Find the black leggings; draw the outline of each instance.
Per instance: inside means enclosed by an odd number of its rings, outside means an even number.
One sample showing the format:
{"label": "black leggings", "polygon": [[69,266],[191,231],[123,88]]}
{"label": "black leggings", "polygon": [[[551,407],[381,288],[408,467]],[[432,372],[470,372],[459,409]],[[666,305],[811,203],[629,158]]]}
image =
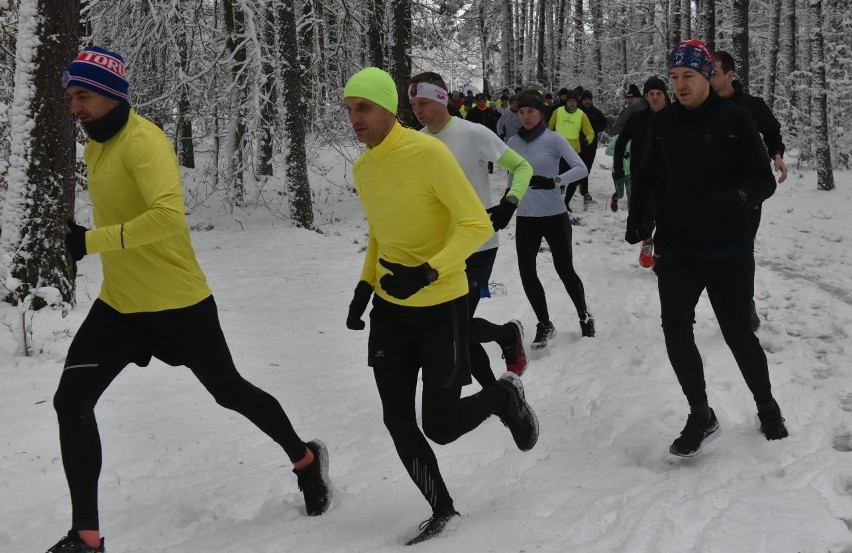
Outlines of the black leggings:
{"label": "black leggings", "polygon": [[475,310],[484,293],[487,297],[490,276],[496,256],[497,248],[476,252],[466,260],[466,272],[469,284],[468,303],[468,310],[470,318],[469,337],[469,349],[471,376],[483,387],[490,386],[496,383],[496,378],[491,368],[490,360],[482,344],[490,342],[496,342],[502,347],[507,345],[513,338],[513,334],[506,327],[491,322],[485,319],[474,317]]}
{"label": "black leggings", "polygon": [[682,389],[691,407],[707,402],[706,389],[702,359],[694,340],[693,328],[695,308],[702,291],[706,290],[723,336],[757,404],[770,403],[772,396],[766,356],[759,341],[750,326],[750,303],[753,293],[754,263],[753,258],[722,260],[700,258],[687,253],[665,251],[657,261],[654,268],[658,278],[662,323],[668,355]]}
{"label": "black leggings", "polygon": [[122,314],[97,299],[72,342],[54,401],[58,417],[61,451],[72,502],[72,528],[78,530],[98,529],[97,485],[102,463],[101,445],[94,410],[97,400],[128,363],[146,366],[153,356],[173,366],[186,365],[221,406],[241,413],[282,447],[292,462],[300,461],[305,455],[305,444],[296,433],[278,401],[272,396],[243,379],[236,370],[220,326],[213,296],[187,308],[148,313]]}
{"label": "black leggings", "polygon": [[550,321],[544,289],[537,273],[536,260],[543,237],[548,244],[552,254],[555,269],[563,283],[576,309],[578,316],[582,319],[586,312],[586,305],[583,285],[573,266],[571,238],[572,230],[568,213],[563,213],[558,215],[542,217],[516,217],[516,249],[522,286],[539,322]]}
{"label": "black leggings", "polygon": [[[568,184],[566,188],[565,201],[566,207],[570,210],[569,204],[579,186],[580,194],[584,196],[589,193],[589,183],[588,176]],[[597,143],[583,148],[578,155],[590,173],[595,158],[597,150]],[[560,165],[559,169],[560,173],[564,173],[571,168],[565,160],[560,157]]]}
{"label": "black leggings", "polygon": [[[436,514],[453,510],[453,502],[441,475],[435,455],[425,436],[441,445],[450,443],[479,426],[486,418],[506,407],[507,395],[499,386],[490,386],[471,396],[460,398],[463,378],[448,379],[444,376],[454,370],[440,365],[452,365],[454,355],[444,355],[443,348],[447,353],[464,346],[440,343],[457,339],[465,342],[466,333],[456,335],[452,328],[467,322],[466,299],[462,297],[446,304],[422,308],[399,307],[377,298],[371,313],[370,359],[383,409],[383,421],[390,434],[397,452],[405,468]],[[423,433],[418,426],[415,405],[417,382],[423,365],[422,419]],[[373,354],[375,348],[381,348],[382,357]]]}

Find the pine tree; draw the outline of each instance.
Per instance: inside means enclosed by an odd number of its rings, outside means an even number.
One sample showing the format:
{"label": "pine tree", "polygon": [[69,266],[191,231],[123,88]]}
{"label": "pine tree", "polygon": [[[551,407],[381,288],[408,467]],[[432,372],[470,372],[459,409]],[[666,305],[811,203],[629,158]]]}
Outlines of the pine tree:
{"label": "pine tree", "polygon": [[74,171],[75,150],[73,125],[68,109],[68,100],[58,80],[66,64],[77,54],[80,4],[71,0],[61,3],[48,0],[23,0],[20,5],[16,55],[15,89],[10,121],[16,132],[12,135],[11,152],[7,176],[8,188],[2,214],[2,235],[0,239],[0,277],[7,287],[0,292],[5,301],[14,304],[31,300],[34,309],[45,306],[44,300],[34,295],[47,288],[57,289],[64,303],[74,302],[74,265],[67,256],[64,240],[67,229],[65,220],[73,218],[75,176]]}

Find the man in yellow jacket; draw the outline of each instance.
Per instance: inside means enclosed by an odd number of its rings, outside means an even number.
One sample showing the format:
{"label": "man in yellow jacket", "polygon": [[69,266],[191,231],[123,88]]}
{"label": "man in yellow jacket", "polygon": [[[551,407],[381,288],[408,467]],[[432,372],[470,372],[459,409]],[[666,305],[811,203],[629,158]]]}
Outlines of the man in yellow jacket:
{"label": "man in yellow jacket", "polygon": [[282,447],[293,464],[309,515],[323,514],[330,504],[327,448],[318,440],[305,443],[299,438],[277,399],[243,379],[235,367],[219,323],[216,304],[193,250],[185,215],[184,196],[175,153],[166,135],[155,125],[139,115],[130,107],[124,61],[120,54],[95,46],[86,49],[67,67],[63,79],[73,113],[91,139],[84,150],[95,228],[89,229],[70,221],[66,242],[71,256],[78,261],[88,254],[100,254],[103,271],[102,289],[70,346],[54,401],[58,417],[62,458],[70,490],[72,509],[72,529],[49,552],[90,553],[105,551],[99,528],[97,488],[101,462],[101,444],[93,409],[102,393],[129,363],[146,366],[153,356],[171,365],[186,365],[220,404],[243,415]]}
{"label": "man in yellow jacket", "polygon": [[[576,90],[568,90],[566,96],[566,102],[552,113],[548,124],[548,128],[557,132],[566,138],[578,154],[585,148],[590,147],[594,144],[595,132],[588,117],[582,110],[578,109],[579,96]],[[588,176],[568,185],[565,198],[565,204],[569,212],[572,211],[569,204],[578,186],[586,204],[591,203],[592,198],[588,192]],[[564,159],[560,159],[559,171],[563,172],[570,169]]]}
{"label": "man in yellow jacket", "polygon": [[[383,409],[383,419],[406,470],[432,508],[432,515],[409,545],[438,536],[458,513],[441,475],[435,456],[423,433],[437,444],[448,444],[476,427],[495,413],[511,431],[517,446],[525,452],[534,446],[538,435],[538,421],[524,398],[523,386],[516,374],[506,372],[497,383],[472,396],[461,398],[461,386],[471,382],[468,351],[467,280],[464,261],[494,233],[489,215],[451,152],[442,142],[423,133],[402,127],[396,120],[398,93],[391,76],[380,69],[370,66],[351,77],[344,89],[344,101],[356,138],[368,146],[353,166],[354,182],[368,222],[369,240],[361,275],[347,317],[347,328],[361,330],[365,325],[361,318],[374,292],[368,348],[368,363],[373,369]],[[422,416],[423,432],[417,425],[415,402],[418,374],[423,367]]]}

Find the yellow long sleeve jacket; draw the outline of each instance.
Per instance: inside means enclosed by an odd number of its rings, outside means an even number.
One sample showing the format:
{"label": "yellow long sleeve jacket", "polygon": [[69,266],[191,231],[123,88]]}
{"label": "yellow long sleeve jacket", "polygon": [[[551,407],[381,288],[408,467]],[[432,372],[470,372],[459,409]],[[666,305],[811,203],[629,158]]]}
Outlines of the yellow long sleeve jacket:
{"label": "yellow long sleeve jacket", "polygon": [[100,253],[102,262],[103,282],[99,298],[121,313],[150,312],[187,307],[212,295],[191,244],[185,213],[183,189],[174,149],[161,129],[132,110],[127,123],[115,136],[103,143],[90,141],[85,148],[84,157],[88,170],[88,186],[92,201],[95,228],[86,233],[86,247],[89,254]]}
{"label": "yellow long sleeve jacket", "polygon": [[[370,283],[379,297],[399,305],[419,307],[432,306],[456,299],[468,293],[468,283],[465,274],[465,259],[494,234],[490,219],[476,193],[449,149],[441,141],[416,131],[404,128],[398,122],[380,144],[365,151],[352,167],[355,185],[369,224],[369,242],[360,279]],[[389,272],[377,262],[379,258],[409,266],[418,266],[426,262],[440,274],[438,280],[404,300],[391,297],[379,286],[379,279]]]}

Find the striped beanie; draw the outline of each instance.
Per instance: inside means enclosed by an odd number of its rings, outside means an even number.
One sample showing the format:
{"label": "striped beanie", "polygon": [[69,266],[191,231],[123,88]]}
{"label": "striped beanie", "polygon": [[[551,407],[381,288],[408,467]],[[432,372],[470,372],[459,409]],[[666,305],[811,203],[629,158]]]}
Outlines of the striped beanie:
{"label": "striped beanie", "polygon": [[67,67],[63,75],[63,88],[66,89],[70,86],[79,86],[95,92],[104,96],[129,104],[129,84],[126,78],[126,70],[124,60],[121,55],[98,46],[90,46],[81,52]]}

